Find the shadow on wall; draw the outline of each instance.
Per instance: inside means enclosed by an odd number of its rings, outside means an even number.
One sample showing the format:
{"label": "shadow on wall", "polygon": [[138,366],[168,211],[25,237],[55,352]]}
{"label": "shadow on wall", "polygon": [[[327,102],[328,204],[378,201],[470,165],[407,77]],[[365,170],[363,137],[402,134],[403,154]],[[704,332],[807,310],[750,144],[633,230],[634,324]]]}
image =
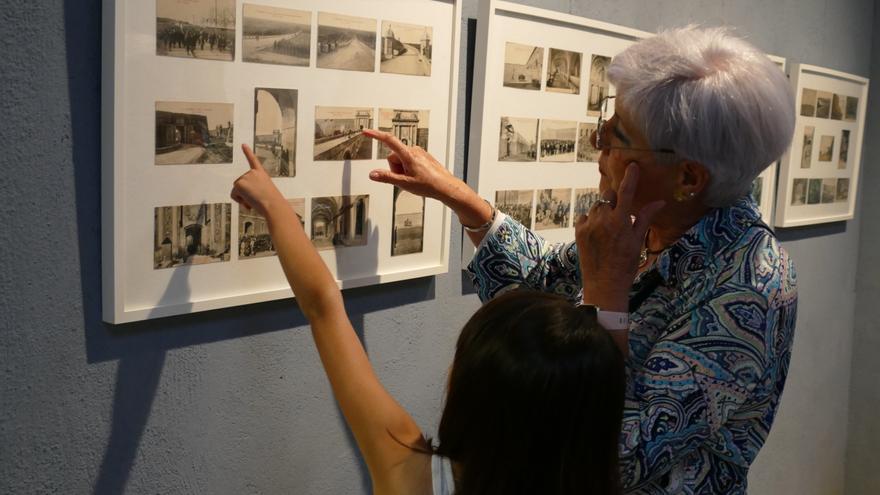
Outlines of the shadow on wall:
{"label": "shadow on wall", "polygon": [[[101,157],[100,115],[101,103],[101,0],[67,0],[64,4],[64,15],[69,97],[71,108],[73,162],[83,314],[88,363],[118,360],[109,437],[100,470],[95,477],[94,494],[124,493],[159,385],[168,350],[306,326],[307,322],[290,299],[262,304],[114,326],[102,322],[101,299],[102,285],[101,278],[100,185]],[[346,291],[346,303],[359,338],[364,341],[364,313],[434,299],[434,279],[420,279],[400,283]],[[175,268],[172,278],[173,284],[187,284],[189,267]],[[361,462],[364,491],[369,490],[369,474]],[[349,431],[349,446],[353,451],[357,446]],[[377,241],[374,232],[371,241]]]}

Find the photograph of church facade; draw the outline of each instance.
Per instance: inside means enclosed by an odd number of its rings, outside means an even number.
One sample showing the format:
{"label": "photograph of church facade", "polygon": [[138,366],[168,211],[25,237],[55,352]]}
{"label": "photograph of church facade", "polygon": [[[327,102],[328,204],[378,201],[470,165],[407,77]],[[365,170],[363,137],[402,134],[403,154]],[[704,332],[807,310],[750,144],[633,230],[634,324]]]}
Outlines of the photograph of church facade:
{"label": "photograph of church facade", "polygon": [[372,139],[362,135],[361,130],[373,128],[373,108],[345,107],[319,107],[315,108],[315,120],[314,161],[366,160],[372,158]]}
{"label": "photograph of church facade", "polygon": [[363,246],[367,244],[369,231],[368,218],[369,195],[358,195],[356,196],[321,197],[312,199],[311,210],[311,237],[313,243],[318,250],[332,249],[336,247]]}
{"label": "photograph of church facade", "polygon": [[297,90],[285,89],[257,88],[255,92],[254,145],[254,151],[269,175],[273,177],[294,177],[296,173],[296,136],[297,114]]}
{"label": "photograph of church facade", "polygon": [[420,76],[431,76],[431,70],[433,41],[433,29],[428,26],[421,26],[387,21],[383,21],[381,30],[382,36],[380,72]]}
{"label": "photograph of church facade", "polygon": [[[426,150],[428,149],[429,133],[429,110],[379,109],[379,130],[392,134],[407,146],[418,146]],[[382,159],[387,157],[390,153],[390,149],[385,144],[380,142],[378,150],[378,158]]]}
{"label": "photograph of church facade", "polygon": [[[240,206],[239,210],[238,231],[238,255],[240,259],[249,259],[277,255],[276,250],[272,241],[267,220],[257,211]],[[287,199],[291,207],[299,218],[301,225],[304,229],[305,202],[304,198]]]}
{"label": "photograph of church facade", "polygon": [[157,102],[155,116],[155,165],[208,164],[232,163],[234,104],[217,103],[164,102]]}
{"label": "photograph of church facade", "polygon": [[518,89],[541,90],[541,82],[544,52],[544,48],[508,42],[506,44],[503,82],[504,86]]}
{"label": "photograph of church facade", "polygon": [[525,162],[536,162],[537,154],[538,119],[532,118],[501,117],[498,160],[502,161]]}
{"label": "photograph of church facade", "polygon": [[154,269],[166,268],[183,265],[191,265],[230,261],[231,223],[231,203],[226,203],[157,207],[154,211]]}

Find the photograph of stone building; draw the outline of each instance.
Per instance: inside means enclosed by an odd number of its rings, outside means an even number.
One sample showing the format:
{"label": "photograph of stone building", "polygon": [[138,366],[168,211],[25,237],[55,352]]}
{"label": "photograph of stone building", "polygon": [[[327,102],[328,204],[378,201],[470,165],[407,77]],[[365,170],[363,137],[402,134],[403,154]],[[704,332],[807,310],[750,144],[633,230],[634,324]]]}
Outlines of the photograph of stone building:
{"label": "photograph of stone building", "polygon": [[505,51],[503,85],[512,88],[532,90],[540,90],[543,65],[544,48],[508,42],[507,41]]}
{"label": "photograph of stone building", "polygon": [[345,107],[319,107],[315,108],[315,120],[314,161],[368,160],[372,158],[373,140],[361,134],[361,130],[373,128],[373,108]]}
{"label": "photograph of stone building", "polygon": [[154,269],[166,268],[183,265],[193,265],[229,261],[230,257],[231,225],[231,203],[226,203],[161,207],[154,208]]}
{"label": "photograph of stone building", "polygon": [[593,55],[591,61],[590,75],[588,93],[587,116],[599,116],[603,100],[609,95],[610,84],[607,72],[612,58],[604,56]]}
{"label": "photograph of stone building", "polygon": [[215,60],[234,61],[235,55],[236,0],[156,0],[156,55]]}
{"label": "photograph of stone building", "polygon": [[332,249],[337,247],[362,246],[367,244],[369,233],[368,217],[369,195],[358,195],[356,196],[320,197],[311,199],[311,234],[312,242],[318,250]]}
{"label": "photograph of stone building", "polygon": [[249,62],[297,66],[310,66],[311,24],[312,12],[249,4],[244,4],[243,9],[243,37],[242,41],[243,61]]}
{"label": "photograph of stone building", "polygon": [[396,256],[423,252],[425,201],[424,197],[418,196],[394,186],[393,219],[393,226],[391,242],[391,256]]}
{"label": "photograph of stone building", "polygon": [[[258,211],[239,206],[238,233],[238,255],[240,259],[250,259],[269,256],[273,256],[277,254],[270,234],[267,220]],[[304,198],[287,199],[290,205],[299,218],[302,227],[304,228],[305,202]]]}
{"label": "photograph of stone building", "polygon": [[256,88],[255,96],[254,151],[269,175],[273,177],[294,177],[296,173],[296,137],[297,115],[297,90],[265,88]]}
{"label": "photograph of stone building", "polygon": [[549,52],[547,73],[546,80],[546,90],[552,92],[575,94],[580,94],[581,64],[582,53],[550,48]]}
{"label": "photograph of stone building", "polygon": [[382,35],[381,46],[380,72],[398,74],[421,76],[430,76],[432,64],[433,30],[430,26],[421,26],[388,21],[383,21],[381,31]]}
{"label": "photograph of stone building", "polygon": [[535,222],[534,229],[541,230],[561,228],[565,228],[570,226],[571,199],[572,189],[544,189],[539,191],[539,197],[536,204]]}
{"label": "photograph of stone building", "polygon": [[375,58],[377,21],[373,19],[322,12],[318,12],[317,52],[317,67],[322,68],[371,72],[375,72]]}
{"label": "photograph of stone building", "polygon": [[[429,110],[397,109],[379,109],[379,122],[378,126],[380,131],[391,133],[407,146],[419,146],[427,151],[429,140]],[[378,159],[384,159],[392,152],[384,143],[379,142],[378,149]]]}
{"label": "photograph of stone building", "polygon": [[495,197],[495,206],[497,210],[502,212],[509,216],[527,228],[531,228],[532,224],[532,211],[534,191],[530,190],[508,190],[506,191],[497,191]]}
{"label": "photograph of stone building", "polygon": [[155,165],[208,164],[232,163],[234,105],[225,103],[165,102],[157,102],[155,116]]}
{"label": "photograph of stone building", "polygon": [[577,162],[598,162],[601,151],[596,149],[592,143],[592,136],[596,129],[598,124],[584,123],[579,123],[578,127],[577,152]]}
{"label": "photograph of stone building", "polygon": [[501,117],[498,160],[514,162],[536,162],[537,154],[538,124],[538,119],[532,118]]}
{"label": "photograph of stone building", "polygon": [[545,120],[541,120],[541,139],[540,143],[541,157],[541,161],[546,162],[571,162],[575,161],[575,148],[577,129],[577,123],[572,121]]}

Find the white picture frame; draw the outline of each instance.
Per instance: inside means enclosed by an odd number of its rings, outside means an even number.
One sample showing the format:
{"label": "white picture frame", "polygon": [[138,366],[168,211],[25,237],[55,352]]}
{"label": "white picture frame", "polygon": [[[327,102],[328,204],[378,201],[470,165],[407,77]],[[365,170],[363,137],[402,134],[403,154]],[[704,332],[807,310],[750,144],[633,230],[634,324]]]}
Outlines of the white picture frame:
{"label": "white picture frame", "polygon": [[[791,148],[783,157],[780,172],[774,225],[784,228],[848,220],[854,218],[857,194],[869,83],[867,78],[826,68],[805,64],[793,64],[790,73],[791,84],[795,91],[796,109],[795,132]],[[854,106],[843,101],[841,97],[856,98]]]}
{"label": "white picture frame", "polygon": [[[762,219],[767,225],[772,227],[773,219],[773,215],[776,199],[776,188],[779,166],[781,162],[781,156],[779,160],[775,161],[764,170],[755,180],[753,184],[753,196],[757,204]],[[787,62],[785,58],[768,54],[768,58],[779,66],[782,71],[786,74]]]}
{"label": "white picture frame", "polygon": [[[453,170],[462,5],[460,0],[336,0],[330,5],[320,0],[223,0],[234,5],[234,29],[229,21],[231,9],[215,10],[207,16],[179,6],[176,11],[165,5],[179,0],[103,0],[102,137],[102,240],[103,320],[116,324],[294,297],[275,256],[246,259],[239,256],[239,207],[229,197],[233,180],[248,169],[240,144],[259,145],[256,127],[257,88],[296,90],[295,148],[290,140],[271,151],[296,165],[296,175],[274,180],[286,198],[305,200],[303,219],[308,236],[314,232],[311,210],[316,198],[369,196],[363,215],[347,202],[339,214],[358,211],[358,235],[365,244],[319,251],[343,289],[447,273],[449,257],[450,212],[438,202],[425,202],[421,218],[423,235],[420,253],[409,248],[391,253],[395,196],[392,186],[369,181],[368,170],[387,166],[373,143],[369,160],[314,160],[318,137],[315,116],[319,107],[365,107],[371,109],[374,129],[382,109],[414,109],[428,111],[429,151]],[[308,62],[277,56],[267,63],[244,61],[244,50],[254,50],[255,31],[248,27],[249,45],[244,47],[244,4],[309,12],[309,30],[300,31],[287,54],[308,45]],[[319,53],[335,26],[319,13],[355,16],[375,21],[373,72],[351,67],[330,68],[334,63]],[[401,35],[384,40],[383,21],[432,29],[421,46],[415,47]],[[175,118],[192,118],[197,132],[178,132],[171,126],[159,133],[160,110]],[[190,159],[179,155],[158,155],[182,150],[184,146],[204,146],[198,162],[214,151],[219,156],[198,164],[175,164]],[[202,27],[196,42],[181,41],[159,27],[186,27],[190,24]],[[422,68],[417,75],[412,62],[385,66],[385,62],[403,54],[416,54]],[[326,42],[327,53],[354,44],[361,38],[337,38]],[[187,264],[166,269],[158,268],[194,259],[199,258],[217,263]],[[292,38],[272,40],[272,50],[279,53]],[[233,104],[233,117],[225,123],[216,124],[229,113],[220,104]],[[218,41],[233,28],[234,44]],[[184,217],[193,222],[191,231],[181,226]],[[161,228],[175,232],[161,242]],[[185,244],[187,258],[177,255]],[[362,54],[358,60],[370,64],[368,56]],[[160,6],[173,14],[159,14]],[[265,235],[256,242],[267,244]]]}

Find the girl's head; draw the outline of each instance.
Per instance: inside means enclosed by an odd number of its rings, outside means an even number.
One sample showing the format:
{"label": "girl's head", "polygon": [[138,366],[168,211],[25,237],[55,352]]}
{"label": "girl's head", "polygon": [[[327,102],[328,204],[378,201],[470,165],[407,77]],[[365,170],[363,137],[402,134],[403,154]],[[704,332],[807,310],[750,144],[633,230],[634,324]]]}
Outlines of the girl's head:
{"label": "girl's head", "polygon": [[439,427],[437,452],[457,462],[461,471],[457,484],[457,494],[526,493],[558,494],[578,493],[619,494],[618,451],[625,381],[622,356],[609,335],[598,325],[593,307],[575,307],[559,296],[529,291],[513,291],[498,297],[481,308],[464,327],[459,338],[449,380],[446,403]]}

